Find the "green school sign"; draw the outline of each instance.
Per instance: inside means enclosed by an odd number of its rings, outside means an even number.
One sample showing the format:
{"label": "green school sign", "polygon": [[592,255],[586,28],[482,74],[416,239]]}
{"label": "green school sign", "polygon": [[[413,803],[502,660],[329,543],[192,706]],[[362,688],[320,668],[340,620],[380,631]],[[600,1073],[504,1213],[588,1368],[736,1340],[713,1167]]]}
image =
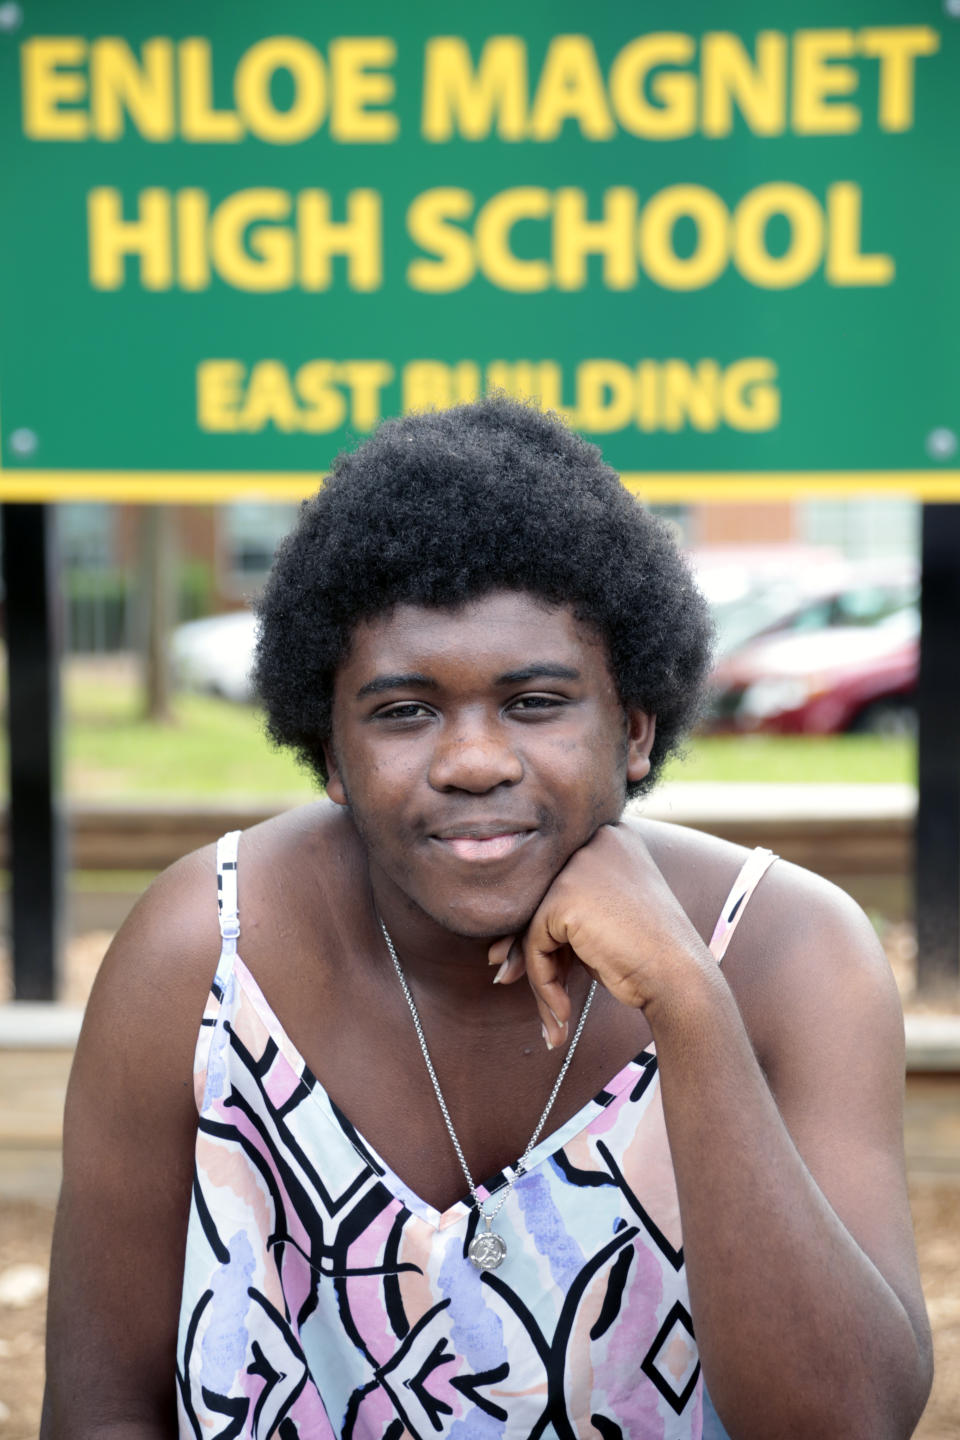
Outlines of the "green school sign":
{"label": "green school sign", "polygon": [[282,499],[311,492],[334,454],[393,412],[455,403],[497,386],[563,410],[637,488],[655,500],[894,489],[929,499],[960,498],[960,400],[955,371],[960,325],[960,4],[935,0],[693,0],[681,7],[490,2],[467,13],[427,0],[407,7],[371,0],[349,12],[296,0],[214,6],[28,0],[0,6],[0,104],[3,222],[0,238],[0,499],[94,498],[206,501],[252,491]]}

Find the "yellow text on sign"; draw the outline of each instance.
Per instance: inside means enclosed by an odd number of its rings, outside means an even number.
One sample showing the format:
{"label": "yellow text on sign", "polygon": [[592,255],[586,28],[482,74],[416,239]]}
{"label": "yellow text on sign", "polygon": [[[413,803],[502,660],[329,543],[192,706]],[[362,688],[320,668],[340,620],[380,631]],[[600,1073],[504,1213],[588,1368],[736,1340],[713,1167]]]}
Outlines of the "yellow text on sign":
{"label": "yellow text on sign", "polygon": [[851,61],[865,59],[878,64],[877,125],[882,131],[907,131],[914,123],[916,61],[939,50],[939,35],[928,26],[876,26],[857,31],[840,28],[759,32],[752,53],[740,37],[728,32],[708,32],[699,39],[686,32],[653,32],[637,36],[618,49],[605,75],[589,35],[558,35],[551,40],[535,85],[525,39],[514,34],[488,37],[475,65],[465,39],[457,36],[432,37],[425,49],[421,128],[425,138],[439,143],[457,139],[549,142],[557,139],[569,123],[592,141],[609,141],[621,132],[647,140],[670,141],[700,133],[712,139],[730,135],[736,112],[754,134],[774,136],[790,130],[797,135],[849,134],[861,128],[864,113],[854,101],[861,75]]}
{"label": "yellow text on sign", "polygon": [[[32,140],[117,141],[129,124],[145,141],[164,142],[178,138],[191,143],[232,143],[251,135],[266,143],[288,145],[307,140],[327,124],[331,138],[339,143],[387,143],[397,138],[398,117],[388,108],[395,98],[395,80],[390,70],[396,58],[396,41],[386,36],[344,37],[331,40],[326,61],[317,47],[294,35],[263,38],[243,53],[233,76],[233,107],[215,107],[212,42],[200,36],[176,42],[164,36],[145,41],[138,56],[126,40],[111,35],[90,41],[78,36],[35,36],[23,44],[21,54],[24,133]],[[284,108],[274,102],[272,83],[279,72],[287,76],[292,88],[292,102]]]}
{"label": "yellow text on sign", "polygon": [[482,393],[500,389],[521,399],[534,399],[544,408],[557,411],[575,428],[595,435],[627,430],[676,432],[687,428],[708,433],[724,429],[753,433],[773,430],[780,421],[780,396],[777,367],[768,357],[745,357],[723,366],[710,357],[693,362],[681,358],[644,359],[632,364],[614,359],[591,358],[579,362],[568,377],[556,361],[493,361],[484,368],[469,360],[450,365],[434,360],[411,360],[402,373],[402,407],[404,411],[442,408],[472,402]]}
{"label": "yellow text on sign", "polygon": [[349,360],[313,359],[300,366],[293,376],[280,360],[263,359],[248,369],[239,359],[207,359],[197,366],[197,424],[205,433],[254,433],[270,426],[282,432],[328,433],[347,425],[362,432],[372,430],[382,417],[382,391],[394,378],[394,366],[383,360]]}
{"label": "yellow text on sign", "polygon": [[[723,428],[744,432],[771,431],[780,421],[780,399],[775,362],[763,357],[747,357],[722,367],[716,360],[644,359],[632,364],[613,359],[583,359],[567,377],[557,361],[492,361],[485,366],[466,360],[451,364],[432,359],[410,360],[400,373],[401,407],[404,412],[466,403],[491,390],[500,390],[562,413],[572,426],[596,435],[632,428],[645,432],[691,429],[711,433]],[[237,359],[213,358],[201,361],[196,370],[197,425],[205,433],[257,433],[269,428],[282,432],[328,433],[347,425],[356,430],[371,431],[383,413],[383,390],[394,380],[395,369],[388,361],[311,359],[293,370],[277,359],[261,359],[249,367]]]}
{"label": "yellow text on sign", "polygon": [[[760,31],[751,46],[731,32],[653,31],[626,40],[604,70],[588,34],[553,35],[536,74],[522,35],[490,36],[475,61],[464,38],[450,35],[427,37],[422,56],[420,128],[423,139],[439,144],[454,139],[553,142],[571,125],[590,141],[607,141],[622,133],[653,141],[730,135],[737,113],[754,134],[841,135],[859,130],[865,115],[857,99],[863,66],[877,66],[877,127],[886,132],[906,131],[914,124],[917,62],[939,49],[938,32],[923,24]],[[391,144],[398,136],[396,41],[390,36],[342,36],[331,39],[325,51],[299,36],[265,36],[244,51],[232,70],[229,104],[215,99],[218,66],[210,38],[154,36],[137,50],[118,36],[41,35],[29,38],[21,48],[24,135],[35,141],[118,141],[129,127],[149,142],[238,143],[250,135],[268,144],[287,145],[309,140],[325,126],[335,143]],[[290,103],[278,105],[272,84],[279,74],[288,80]]]}
{"label": "yellow text on sign", "polygon": [[[604,190],[599,215],[591,215],[586,191],[579,188],[516,187],[497,193],[479,206],[471,191],[449,186],[426,191],[415,198],[407,211],[407,233],[420,252],[407,266],[406,281],[414,291],[449,294],[479,277],[505,292],[579,291],[587,287],[589,259],[598,258],[603,286],[611,291],[635,289],[642,277],[669,291],[706,289],[732,267],[749,284],[766,289],[789,289],[807,282],[822,267],[831,286],[886,286],[894,280],[895,263],[889,254],[864,252],[861,244],[863,199],[859,185],[843,181],[828,185],[824,202],[801,185],[776,181],[753,188],[731,209],[715,191],[699,185],[671,185],[643,200],[631,186]],[[384,246],[381,196],[375,190],[351,190],[336,217],[330,193],[310,188],[296,194],[266,186],[235,192],[213,207],[204,190],[147,188],[139,194],[131,217],[118,190],[102,185],[88,196],[89,275],[94,289],[115,290],[126,284],[128,257],[137,264],[141,286],[150,290],[204,290],[215,276],[239,291],[327,290],[334,284],[334,258],[343,258],[347,288],[361,293],[382,287]],[[535,228],[537,257],[518,255],[513,236],[521,226]],[[769,227],[777,221],[787,232],[787,248],[777,251],[769,244]],[[676,233],[685,224],[695,235],[692,251],[681,253]]]}
{"label": "yellow text on sign", "polygon": [[[812,192],[796,184],[775,181],[750,190],[731,211],[717,193],[702,185],[673,185],[653,194],[644,204],[633,187],[612,187],[604,192],[600,217],[589,216],[586,191],[570,186],[553,191],[530,185],[500,192],[477,209],[475,197],[465,189],[446,187],[424,192],[413,201],[408,212],[408,232],[426,256],[411,261],[406,276],[412,289],[440,294],[461,289],[479,275],[498,288],[519,293],[585,289],[591,255],[602,260],[602,284],[609,290],[628,290],[637,286],[641,273],[664,290],[698,291],[714,283],[732,265],[749,284],[766,289],[793,288],[809,280],[823,263],[828,284],[839,286],[890,285],[896,270],[891,256],[861,252],[862,191],[850,181],[829,185],[824,205]],[[519,257],[511,243],[515,228],[536,223],[541,258]],[[785,222],[789,237],[785,251],[775,254],[768,245],[768,226],[778,218]],[[676,231],[682,221],[693,227],[696,236],[692,253],[680,254]]]}
{"label": "yellow text on sign", "polygon": [[275,292],[298,288],[307,292],[328,290],[334,282],[333,260],[339,256],[344,262],[348,289],[361,292],[379,289],[383,276],[382,198],[376,190],[352,189],[345,197],[341,218],[335,218],[329,192],[311,188],[295,194],[268,186],[237,191],[212,208],[206,191],[191,187],[176,192],[149,187],[138,195],[135,216],[126,218],[120,191],[105,186],[92,189],[87,202],[90,281],[94,289],[115,290],[124,286],[126,257],[137,260],[141,284],[148,290],[207,290],[214,275],[238,291]]}

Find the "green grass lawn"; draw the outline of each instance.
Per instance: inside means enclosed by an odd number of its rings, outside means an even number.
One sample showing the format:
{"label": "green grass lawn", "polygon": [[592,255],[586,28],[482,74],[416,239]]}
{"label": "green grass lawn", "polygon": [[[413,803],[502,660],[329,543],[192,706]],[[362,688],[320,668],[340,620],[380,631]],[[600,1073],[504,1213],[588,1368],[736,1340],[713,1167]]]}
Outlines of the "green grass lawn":
{"label": "green grass lawn", "polygon": [[[64,692],[64,749],[66,793],[69,799],[106,802],[228,798],[293,802],[317,793],[309,776],[288,756],[275,750],[264,737],[260,716],[254,709],[202,696],[182,694],[175,697],[172,723],[160,725],[141,718],[142,703],[135,672],[108,665],[96,667],[73,663],[66,668]],[[686,759],[672,763],[667,775],[671,781],[836,782],[914,781],[915,746],[902,737],[701,737],[690,742]]]}
{"label": "green grass lawn", "polygon": [[179,694],[174,697],[171,723],[156,723],[142,718],[142,701],[135,676],[90,676],[77,666],[67,672],[64,699],[65,722],[64,731],[65,788],[69,798],[102,801],[237,798],[292,800],[307,798],[317,790],[309,776],[290,756],[275,749],[265,738],[260,714],[252,708],[201,695]]}
{"label": "green grass lawn", "polygon": [[688,743],[686,756],[668,767],[664,777],[672,781],[783,782],[837,783],[916,782],[916,746],[913,740],[899,736],[850,735],[828,736],[748,736],[696,737]]}

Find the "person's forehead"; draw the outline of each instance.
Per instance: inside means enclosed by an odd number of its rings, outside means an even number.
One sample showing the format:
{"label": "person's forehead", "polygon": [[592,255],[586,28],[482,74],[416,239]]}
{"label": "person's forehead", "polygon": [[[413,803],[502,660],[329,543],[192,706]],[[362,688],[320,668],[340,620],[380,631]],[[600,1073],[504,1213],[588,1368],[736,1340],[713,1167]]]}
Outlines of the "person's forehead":
{"label": "person's forehead", "polygon": [[383,614],[359,623],[354,631],[343,669],[375,667],[404,658],[456,659],[494,670],[509,670],[511,666],[550,659],[604,664],[605,648],[593,628],[577,618],[572,605],[551,602],[523,591],[499,591],[456,605],[435,607],[402,602]]}

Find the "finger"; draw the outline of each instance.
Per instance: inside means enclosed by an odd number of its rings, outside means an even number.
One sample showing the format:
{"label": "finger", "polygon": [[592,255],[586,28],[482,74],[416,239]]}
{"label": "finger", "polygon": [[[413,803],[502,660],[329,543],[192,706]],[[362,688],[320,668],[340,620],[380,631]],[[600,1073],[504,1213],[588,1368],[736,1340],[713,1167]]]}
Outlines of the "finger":
{"label": "finger", "polygon": [[545,1045],[550,1050],[561,1048],[566,1044],[569,1037],[569,1025],[558,1021],[552,1010],[541,998],[534,995],[541,1021],[541,1031]]}
{"label": "finger", "polygon": [[489,963],[494,965],[499,959],[499,966],[493,980],[493,984],[512,984],[523,976],[525,969],[525,963],[522,948],[515,938],[511,938],[506,954],[499,947],[496,959],[491,955]]}
{"label": "finger", "polygon": [[566,983],[573,957],[562,922],[548,914],[542,906],[534,915],[521,941],[527,974],[535,993],[543,998],[557,1020],[563,1022],[569,1019],[570,1005],[566,990]]}
{"label": "finger", "polygon": [[493,966],[500,966],[507,957],[516,937],[512,935],[505,935],[491,944],[488,951],[488,965]]}
{"label": "finger", "polygon": [[552,1048],[567,1043],[571,1008],[567,987],[567,981],[571,960],[569,949],[564,943],[528,933],[523,946],[527,977],[534,995],[544,1028],[546,1041]]}

